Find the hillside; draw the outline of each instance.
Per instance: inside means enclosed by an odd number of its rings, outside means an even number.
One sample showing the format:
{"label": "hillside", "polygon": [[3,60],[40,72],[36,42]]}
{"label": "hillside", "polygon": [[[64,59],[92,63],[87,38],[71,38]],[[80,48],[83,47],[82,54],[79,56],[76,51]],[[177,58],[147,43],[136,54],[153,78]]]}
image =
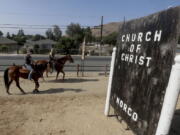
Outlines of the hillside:
{"label": "hillside", "polygon": [[[120,24],[121,26],[122,24],[122,22],[111,22],[113,23],[104,24],[103,27],[103,36],[106,36],[114,32],[118,32]],[[98,37],[100,36],[100,29],[91,29],[92,31],[93,36]]]}

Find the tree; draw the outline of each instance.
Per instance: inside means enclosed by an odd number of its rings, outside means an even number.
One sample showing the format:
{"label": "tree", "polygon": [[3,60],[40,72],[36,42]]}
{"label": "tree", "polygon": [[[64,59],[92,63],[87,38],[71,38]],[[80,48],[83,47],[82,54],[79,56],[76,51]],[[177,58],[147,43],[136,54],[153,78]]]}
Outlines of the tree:
{"label": "tree", "polygon": [[10,33],[8,32],[7,31],[6,37],[9,39],[11,39]]}
{"label": "tree", "polygon": [[37,34],[33,36],[32,39],[33,41],[37,41],[43,39],[45,39],[45,37],[39,34]]}
{"label": "tree", "polygon": [[24,45],[24,44],[26,41],[26,37],[24,33],[23,29],[20,29],[17,34],[18,35],[12,34],[12,39],[16,41],[17,41],[18,45],[22,45],[20,46]]}
{"label": "tree", "polygon": [[72,23],[71,24],[67,26],[66,34],[70,37],[72,37],[72,38],[77,35],[83,35],[83,30],[79,24],[77,23],[78,24]]}
{"label": "tree", "polygon": [[1,30],[0,32],[0,37],[4,36],[3,35],[3,32]]}
{"label": "tree", "polygon": [[15,36],[13,40],[17,41],[18,45],[22,46],[22,44],[23,46],[26,41],[26,37],[25,36],[21,37],[19,36]]}
{"label": "tree", "polygon": [[39,53],[39,47],[40,49],[39,45],[35,44],[33,48],[33,52],[37,54]]}
{"label": "tree", "polygon": [[24,31],[23,29],[20,29],[17,34],[17,36],[21,36],[19,37],[25,36]]}
{"label": "tree", "polygon": [[117,39],[117,37],[118,33],[116,32],[114,32],[110,34],[104,37],[103,36],[103,41],[105,44],[116,45]]}
{"label": "tree", "polygon": [[74,44],[74,40],[72,38],[63,36],[56,45],[56,49],[58,49],[62,50],[62,53],[69,54],[71,49],[75,48]]}
{"label": "tree", "polygon": [[57,41],[61,38],[62,34],[62,32],[59,27],[58,25],[54,25],[53,28],[53,32],[55,40]]}
{"label": "tree", "polygon": [[92,33],[90,27],[85,28],[83,29],[84,35],[85,39],[86,37],[86,42],[91,42],[92,40]]}
{"label": "tree", "polygon": [[100,37],[97,37],[92,35],[91,40],[91,42],[100,42]]}
{"label": "tree", "polygon": [[47,33],[45,33],[47,38],[53,40],[54,39],[54,35],[53,34],[52,29],[49,28],[46,32]]}
{"label": "tree", "polygon": [[[18,44],[20,46],[23,46],[26,41],[26,37],[24,33],[23,29],[20,29],[17,34],[18,35],[12,34],[12,35],[11,39],[15,40]],[[17,53],[19,53],[19,47],[17,49]]]}
{"label": "tree", "polygon": [[18,43],[18,45],[24,45],[24,44],[26,41],[26,37],[24,33],[23,29],[20,29],[17,34],[18,35],[14,35],[14,33],[12,36],[13,40],[17,41]]}
{"label": "tree", "polygon": [[74,40],[74,42],[75,48],[79,48],[80,44],[83,42],[84,36],[84,31],[79,24],[71,23],[71,24],[67,26],[66,34],[72,39]]}
{"label": "tree", "polygon": [[26,36],[26,40],[33,40],[34,35],[27,34],[29,35],[24,35]]}

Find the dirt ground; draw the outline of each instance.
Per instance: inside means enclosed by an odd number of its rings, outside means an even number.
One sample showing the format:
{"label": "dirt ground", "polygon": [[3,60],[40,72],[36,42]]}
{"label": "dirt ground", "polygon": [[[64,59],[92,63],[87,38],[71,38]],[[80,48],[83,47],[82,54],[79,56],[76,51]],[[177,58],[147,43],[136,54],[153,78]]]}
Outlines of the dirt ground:
{"label": "dirt ground", "polygon": [[[10,91],[13,95],[8,95],[6,94],[3,82],[2,73],[0,75],[0,135],[134,135],[131,130],[126,130],[127,126],[125,122],[119,123],[115,117],[104,117],[104,109],[106,92],[107,88],[108,78],[98,73],[89,73],[91,72],[85,74],[85,77],[77,77],[75,73],[67,73],[66,78],[64,82],[60,79],[57,81],[55,81],[55,74],[50,75],[50,77],[45,79],[46,81],[44,82],[40,79],[40,86],[39,90],[42,91],[38,94],[32,94],[32,90],[34,89],[34,83],[28,80],[21,79],[20,83],[22,87],[27,94],[23,96],[14,83],[11,85]],[[175,114],[175,119],[173,122],[173,127],[170,135],[179,135],[180,132],[177,130],[179,125],[180,114],[178,108],[180,108],[180,101],[177,106],[177,110]]]}

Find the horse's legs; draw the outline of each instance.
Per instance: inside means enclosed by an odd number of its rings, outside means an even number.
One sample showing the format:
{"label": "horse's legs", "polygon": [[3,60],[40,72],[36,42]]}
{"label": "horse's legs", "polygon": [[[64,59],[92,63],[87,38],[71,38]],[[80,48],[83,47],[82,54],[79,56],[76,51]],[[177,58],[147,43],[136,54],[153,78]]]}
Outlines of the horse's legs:
{"label": "horse's legs", "polygon": [[65,72],[63,70],[61,71],[63,75],[63,81],[65,77]]}
{"label": "horse's legs", "polygon": [[35,90],[34,88],[33,93],[35,93],[39,92],[38,87],[39,89],[39,84],[38,80],[34,80],[35,86]]}
{"label": "horse's legs", "polygon": [[20,90],[23,94],[26,94],[22,88],[20,86],[19,82],[19,78],[18,78],[14,81],[16,81],[16,85]]}
{"label": "horse's legs", "polygon": [[48,75],[49,69],[46,69],[46,77],[48,77]]}
{"label": "horse's legs", "polygon": [[11,94],[9,91],[10,86],[13,81],[12,79],[11,79],[8,84],[8,88],[6,90],[9,95]]}
{"label": "horse's legs", "polygon": [[59,71],[57,71],[56,80],[58,79]]}
{"label": "horse's legs", "polygon": [[42,74],[42,80],[45,82],[44,76]]}

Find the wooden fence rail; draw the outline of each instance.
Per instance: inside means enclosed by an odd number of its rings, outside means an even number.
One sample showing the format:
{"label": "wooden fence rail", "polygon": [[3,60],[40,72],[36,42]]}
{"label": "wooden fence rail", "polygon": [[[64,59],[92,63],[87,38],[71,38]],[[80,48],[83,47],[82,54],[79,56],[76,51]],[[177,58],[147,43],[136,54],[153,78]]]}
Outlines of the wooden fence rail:
{"label": "wooden fence rail", "polygon": [[[107,76],[110,69],[110,66],[108,64],[104,65],[90,66],[92,65],[84,65],[84,67],[83,67],[79,64],[75,65],[65,65],[65,71],[76,72],[77,72],[77,77],[79,74],[79,72],[93,72],[93,71],[96,72],[103,72],[105,76]],[[3,71],[8,67],[13,65],[0,65],[0,71]],[[83,71],[82,70],[83,68]]]}

